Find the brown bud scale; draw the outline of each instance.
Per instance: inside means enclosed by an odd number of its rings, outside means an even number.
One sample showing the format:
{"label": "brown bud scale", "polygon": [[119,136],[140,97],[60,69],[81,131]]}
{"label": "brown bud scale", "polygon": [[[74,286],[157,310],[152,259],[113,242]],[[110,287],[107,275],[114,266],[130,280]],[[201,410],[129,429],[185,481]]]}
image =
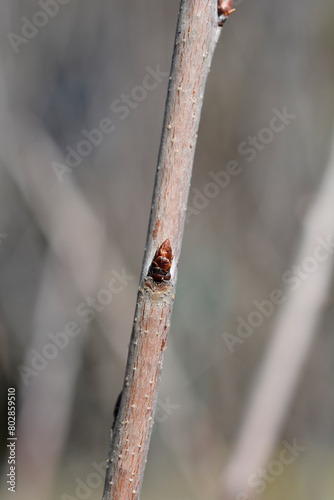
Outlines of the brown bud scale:
{"label": "brown bud scale", "polygon": [[154,281],[159,282],[166,281],[170,280],[171,276],[170,271],[171,265],[173,258],[172,251],[169,239],[166,239],[160,246],[157,250],[155,254],[148,272],[148,276],[152,277]]}
{"label": "brown bud scale", "polygon": [[218,27],[222,27],[227,18],[231,13],[235,12],[235,9],[232,9],[232,0],[218,0]]}

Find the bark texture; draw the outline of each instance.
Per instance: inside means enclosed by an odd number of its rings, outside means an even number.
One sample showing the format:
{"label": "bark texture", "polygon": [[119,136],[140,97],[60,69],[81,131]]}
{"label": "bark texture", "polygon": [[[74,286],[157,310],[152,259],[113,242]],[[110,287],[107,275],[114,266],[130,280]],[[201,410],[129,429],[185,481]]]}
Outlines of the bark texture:
{"label": "bark texture", "polygon": [[[152,428],[160,376],[169,328],[177,276],[177,268],[180,252],[195,148],[205,85],[215,47],[221,30],[218,26],[217,2],[205,0],[181,0],[170,79],[150,219],[147,241],[140,282],[124,383],[120,406],[114,425],[108,461],[103,500],[126,500],[139,498]],[[170,243],[173,259],[168,280],[155,280],[148,273],[157,250],[168,239]]]}

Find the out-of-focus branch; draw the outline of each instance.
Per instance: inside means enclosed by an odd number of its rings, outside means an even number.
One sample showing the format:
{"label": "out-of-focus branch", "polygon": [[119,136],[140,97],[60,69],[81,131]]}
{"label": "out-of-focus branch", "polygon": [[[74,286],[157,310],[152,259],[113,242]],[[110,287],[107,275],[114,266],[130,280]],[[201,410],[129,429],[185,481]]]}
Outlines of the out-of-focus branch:
{"label": "out-of-focus branch", "polygon": [[[63,161],[61,154],[49,135],[28,117],[9,113],[5,104],[5,90],[3,86],[0,102],[3,110],[0,121],[1,136],[0,141],[0,156],[25,201],[41,228],[52,250],[48,258],[35,313],[35,327],[30,346],[39,352],[48,341],[47,333],[53,328],[62,332],[68,318],[72,320],[79,302],[105,286],[105,281],[116,261],[122,262],[115,246],[107,243],[102,225],[95,216],[91,208],[70,177],[59,183],[51,167],[53,160]],[[18,493],[35,498],[47,498],[52,485],[58,459],[61,453],[71,412],[71,404],[83,343],[84,333],[89,327],[78,315],[76,321],[81,327],[82,334],[54,359],[37,378],[29,379],[29,385],[21,384],[21,409],[19,427],[21,446],[18,453],[18,461],[22,469],[22,483],[25,487],[25,494],[18,486]],[[107,341],[120,360],[124,359],[122,347],[110,332],[121,330],[117,325],[118,316],[112,316],[108,307],[97,315],[97,321],[102,324],[101,331],[106,334]],[[52,418],[47,418],[43,424],[38,424],[32,414],[42,415],[48,401],[51,405],[57,401],[52,411]],[[67,282],[62,295],[54,282],[64,272]],[[126,302],[117,295],[118,305],[122,309]],[[59,392],[59,383],[67,387]],[[43,481],[35,479],[42,473]],[[41,452],[41,439],[43,443],[43,452]]]}
{"label": "out-of-focus branch", "polygon": [[[105,243],[103,229],[79,190],[70,179],[65,182],[59,183],[52,169],[51,164],[54,159],[62,159],[55,144],[47,133],[34,124],[32,117],[6,113],[1,120],[2,141],[0,139],[1,151],[1,156],[8,171],[15,181],[28,205],[34,214],[45,234],[51,247],[55,254],[69,272],[79,292],[84,295],[96,286],[96,281],[99,274]],[[14,137],[19,147],[12,143]]]}
{"label": "out-of-focus branch", "polygon": [[[0,122],[0,156],[10,175],[18,187],[23,198],[35,217],[56,257],[65,269],[81,297],[85,298],[105,286],[104,280],[117,261],[122,264],[123,260],[115,244],[107,240],[102,225],[80,191],[68,175],[61,184],[57,179],[51,166],[53,161],[65,162],[59,150],[50,136],[35,123],[31,116],[13,114],[9,112],[4,104],[5,92],[3,86],[0,93],[0,104],[2,111]],[[101,325],[101,330],[106,336],[108,343],[119,359],[124,360],[124,353],[116,334],[111,338],[108,332],[118,332],[117,325],[111,324],[118,318],[111,317],[107,308],[97,315],[97,320]],[[126,307],[125,302],[121,305],[119,300],[119,307]],[[14,146],[13,137],[19,146]]]}
{"label": "out-of-focus branch", "polygon": [[277,319],[269,346],[255,383],[232,457],[221,478],[221,498],[225,500],[236,499],[243,491],[249,499],[254,493],[247,483],[248,478],[267,462],[279,435],[317,331],[317,327],[328,294],[333,272],[334,232],[334,137],[332,149],[324,176],[313,203],[305,218],[301,243],[294,264],[302,269],[304,264],[312,266],[313,271],[305,275],[298,290],[287,292],[287,299]]}
{"label": "out-of-focus branch", "polygon": [[[75,388],[88,326],[83,321],[77,322],[78,335],[72,340],[62,333],[56,334],[59,350],[51,361],[41,357],[42,361],[38,361],[42,367],[40,373],[33,375],[27,371],[20,388],[21,401],[20,405],[21,409],[17,426],[20,445],[17,452],[17,470],[20,470],[20,479],[16,493],[18,500],[47,500],[50,496],[59,459],[62,453],[71,419]],[[71,321],[79,296],[70,278],[64,271],[52,252],[46,258],[34,314],[34,330],[30,345],[36,352],[41,353],[50,340],[48,331],[63,332],[66,320]],[[27,356],[26,366],[30,368],[30,356]]]}

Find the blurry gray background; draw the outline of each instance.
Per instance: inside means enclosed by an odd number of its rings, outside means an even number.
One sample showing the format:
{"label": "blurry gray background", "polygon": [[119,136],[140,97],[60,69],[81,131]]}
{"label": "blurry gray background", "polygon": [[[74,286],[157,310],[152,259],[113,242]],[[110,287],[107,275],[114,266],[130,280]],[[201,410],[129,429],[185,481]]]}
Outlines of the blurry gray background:
{"label": "blurry gray background", "polygon": [[[0,123],[0,316],[2,429],[6,430],[7,387],[16,387],[18,396],[17,499],[42,500],[101,499],[103,483],[100,465],[106,458],[113,407],[122,384],[150,209],[168,77],[157,76],[155,89],[138,89],[151,71],[169,72],[179,4],[179,0],[105,1],[70,0],[65,2],[2,0],[1,5]],[[196,208],[185,229],[175,307],[159,397],[158,409],[141,498],[149,500],[214,498],[217,482],[237,435],[254,373],[265,351],[279,307],[231,352],[222,334],[236,334],[239,316],[246,320],[256,301],[267,299],[274,288],[284,288],[281,275],[291,267],[299,240],[302,221],[320,182],[328,157],[332,138],[334,111],[334,5],[331,0],[282,2],[238,0],[237,10],[225,25],[214,58],[207,85],[188,207]],[[333,286],[305,370],[278,442],[295,440],[307,450],[267,487],[261,498],[298,500],[331,499],[334,494]],[[210,172],[219,173],[233,159],[243,170],[226,185],[209,193]],[[285,109],[295,117],[272,137],[263,132],[277,111]],[[96,145],[82,146],[86,133],[98,128],[104,118],[112,121],[113,131],[95,136]],[[5,438],[1,444],[2,499],[6,491],[7,452]],[[250,137],[259,135],[267,142],[252,154],[244,152]],[[61,170],[67,153],[81,149],[85,153],[76,157],[77,166]],[[76,336],[57,335],[59,346],[46,348],[54,335],[75,327]],[[133,96],[122,112],[116,109],[126,94]],[[117,292],[105,292],[112,277],[116,277]],[[98,298],[94,308],[86,300]]]}

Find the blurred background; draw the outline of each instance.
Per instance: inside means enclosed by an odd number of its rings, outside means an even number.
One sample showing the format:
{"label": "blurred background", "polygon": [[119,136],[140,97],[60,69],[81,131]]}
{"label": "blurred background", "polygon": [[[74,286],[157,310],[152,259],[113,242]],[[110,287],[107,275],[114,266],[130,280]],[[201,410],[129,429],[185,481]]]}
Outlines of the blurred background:
{"label": "blurred background", "polygon": [[[1,449],[2,499],[7,493],[7,390],[14,386],[17,396],[16,498],[28,500],[101,499],[113,407],[122,386],[150,208],[179,1],[145,0],[140,2],[69,0],[3,0],[1,4],[0,125],[0,297]],[[256,326],[249,326],[248,317],[276,288],[284,292],[290,287],[283,275],[295,264],[305,216],[317,192],[330,155],[334,115],[334,5],[331,0],[282,2],[237,0],[235,12],[224,26],[208,79],[198,139],[173,319],[159,396],[158,407],[141,498],[149,500],[187,500],[223,498],[216,490],[233,452],[257,370],[266,352],[281,305],[275,304],[268,314],[256,315]],[[298,382],[270,453],[277,461],[284,442],[304,448],[280,473],[269,472],[264,489],[254,485],[251,494],[261,493],[262,499],[326,500],[334,497],[334,340],[333,336],[334,298],[332,281]],[[237,173],[226,180],[222,173],[233,160]],[[242,490],[237,500],[250,498]]]}

